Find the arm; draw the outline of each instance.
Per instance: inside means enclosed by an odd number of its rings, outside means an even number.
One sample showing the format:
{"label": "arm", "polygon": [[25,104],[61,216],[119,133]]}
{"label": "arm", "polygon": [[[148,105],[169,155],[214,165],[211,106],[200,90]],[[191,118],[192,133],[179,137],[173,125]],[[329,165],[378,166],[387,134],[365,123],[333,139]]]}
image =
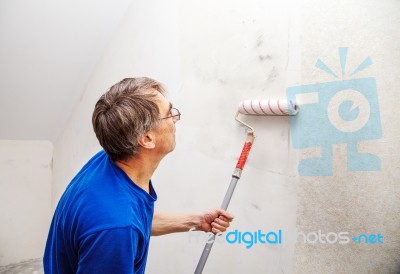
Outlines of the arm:
{"label": "arm", "polygon": [[233,220],[233,216],[229,213],[221,209],[215,209],[202,213],[167,213],[155,212],[153,217],[153,221],[151,235],[154,236],[158,236],[171,233],[180,232],[185,232],[189,231],[193,227],[197,230],[216,233],[223,232],[229,227],[229,223]]}

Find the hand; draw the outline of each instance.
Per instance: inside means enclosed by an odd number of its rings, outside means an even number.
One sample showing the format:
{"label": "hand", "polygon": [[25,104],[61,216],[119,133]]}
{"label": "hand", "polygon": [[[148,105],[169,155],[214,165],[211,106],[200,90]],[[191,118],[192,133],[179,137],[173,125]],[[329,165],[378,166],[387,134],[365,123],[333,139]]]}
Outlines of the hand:
{"label": "hand", "polygon": [[218,208],[207,211],[200,216],[200,222],[196,229],[199,230],[206,232],[211,232],[215,234],[223,232],[225,232],[228,227],[230,226],[230,222],[235,218],[231,214],[224,210]]}

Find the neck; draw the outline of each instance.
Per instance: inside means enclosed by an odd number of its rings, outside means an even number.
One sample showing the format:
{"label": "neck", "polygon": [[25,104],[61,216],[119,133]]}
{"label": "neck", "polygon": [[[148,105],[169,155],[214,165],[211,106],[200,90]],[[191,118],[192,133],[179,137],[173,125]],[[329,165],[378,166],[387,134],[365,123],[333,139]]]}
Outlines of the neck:
{"label": "neck", "polygon": [[149,183],[150,179],[158,165],[161,159],[157,161],[157,160],[153,161],[148,158],[138,155],[133,157],[126,161],[115,161],[116,165],[122,169],[133,182],[148,193],[149,193]]}

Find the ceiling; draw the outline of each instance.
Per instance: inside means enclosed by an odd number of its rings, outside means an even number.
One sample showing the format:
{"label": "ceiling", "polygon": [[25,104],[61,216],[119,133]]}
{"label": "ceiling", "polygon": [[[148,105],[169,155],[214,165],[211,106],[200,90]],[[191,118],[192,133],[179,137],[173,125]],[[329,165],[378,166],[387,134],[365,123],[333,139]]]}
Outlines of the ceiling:
{"label": "ceiling", "polygon": [[130,5],[131,0],[34,0],[0,0],[0,139],[15,140],[46,140],[55,141],[62,130],[79,99],[92,72]]}

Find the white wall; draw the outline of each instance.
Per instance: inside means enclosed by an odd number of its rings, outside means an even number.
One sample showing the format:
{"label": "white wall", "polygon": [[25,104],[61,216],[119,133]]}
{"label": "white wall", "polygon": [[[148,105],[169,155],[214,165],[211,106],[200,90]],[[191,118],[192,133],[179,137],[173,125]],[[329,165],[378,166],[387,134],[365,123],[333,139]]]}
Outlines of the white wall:
{"label": "white wall", "polygon": [[[138,76],[151,76],[166,84],[170,99],[182,113],[182,119],[177,125],[177,149],[162,162],[153,179],[159,196],[156,209],[168,211],[198,211],[218,206],[221,202],[245,137],[244,130],[234,120],[237,103],[246,98],[284,97],[287,87],[332,81],[330,77],[314,67],[318,57],[327,62],[337,72],[340,68],[337,52],[339,47],[349,47],[349,66],[353,66],[369,55],[375,63],[360,76],[376,78],[383,133],[382,139],[361,143],[361,149],[379,155],[383,165],[379,171],[350,172],[346,168],[346,145],[334,145],[334,170],[332,176],[299,176],[297,169],[300,160],[307,156],[308,151],[293,149],[289,119],[280,117],[243,117],[257,129],[257,138],[245,169],[229,208],[236,218],[231,228],[243,231],[272,231],[280,229],[286,234],[302,231],[347,231],[351,233],[381,233],[388,240],[382,245],[334,245],[291,243],[273,246],[257,245],[248,250],[242,245],[215,245],[206,266],[205,273],[393,273],[398,261],[400,224],[396,216],[400,214],[398,157],[400,125],[395,122],[399,114],[395,104],[399,98],[395,78],[399,73],[399,1],[252,1],[154,1],[135,1],[91,77],[84,94],[54,148],[53,207],[75,173],[99,147],[91,128],[91,114],[96,101],[111,85],[125,77]],[[187,233],[152,238],[148,267],[148,273],[191,273],[194,269],[204,245],[189,242]]]}
{"label": "white wall", "polygon": [[1,0],[0,5],[0,73],[2,77],[0,83],[0,126],[0,139],[37,140],[49,140],[53,143],[64,127],[73,109],[84,89],[93,69],[96,65],[117,25],[121,20],[131,0],[84,0],[64,0],[60,1],[44,0],[31,1],[27,0]]}
{"label": "white wall", "polygon": [[[318,176],[307,176],[299,177],[298,186],[298,209],[297,226],[298,230],[307,232],[320,229],[325,232],[347,231],[352,235],[381,233],[384,237],[384,244],[359,244],[351,243],[347,245],[296,245],[296,258],[295,269],[300,273],[398,273],[400,266],[399,254],[400,250],[400,222],[398,217],[400,213],[399,171],[400,127],[398,120],[400,113],[397,103],[400,97],[397,78],[400,73],[400,33],[398,29],[400,22],[400,1],[323,1],[305,0],[301,9],[303,20],[302,43],[302,84],[310,84],[337,81],[341,80],[338,47],[348,47],[348,52],[345,79],[374,77],[376,81],[382,131],[382,138],[357,142],[360,151],[374,154],[380,158],[381,168],[377,171],[348,171],[347,166],[347,144],[333,144],[333,175],[324,177]],[[319,57],[339,75],[338,80],[314,66]],[[350,77],[349,73],[354,69],[369,55],[374,63],[358,74]],[[310,151],[300,150],[300,159],[305,158]],[[371,131],[379,131],[378,127]]]}
{"label": "white wall", "polygon": [[53,148],[51,143],[46,141],[14,141],[0,140],[0,214],[2,218],[0,228],[0,266],[41,257],[43,253],[51,216],[51,188],[52,156]]}

